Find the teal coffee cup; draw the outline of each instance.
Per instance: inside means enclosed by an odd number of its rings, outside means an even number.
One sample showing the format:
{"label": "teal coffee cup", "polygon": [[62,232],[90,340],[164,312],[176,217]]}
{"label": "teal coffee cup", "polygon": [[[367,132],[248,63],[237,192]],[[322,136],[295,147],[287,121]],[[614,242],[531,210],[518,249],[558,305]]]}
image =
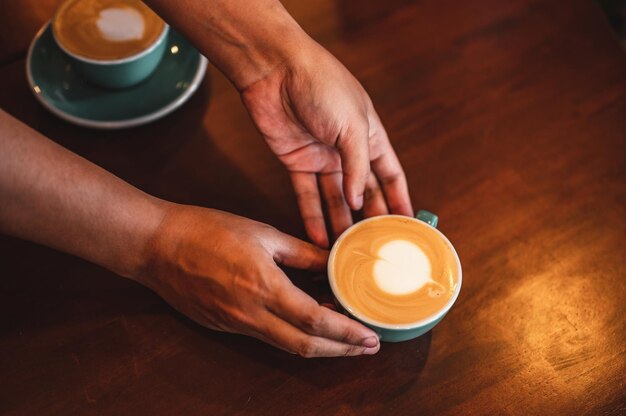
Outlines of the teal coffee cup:
{"label": "teal coffee cup", "polygon": [[[164,23],[160,23],[158,34],[154,40],[142,46],[140,50],[128,55],[127,54],[115,59],[105,59],[88,57],[71,50],[65,45],[63,40],[67,35],[60,35],[58,27],[65,27],[60,24],[55,24],[57,19],[67,19],[63,13],[68,9],[67,4],[71,6],[77,2],[70,0],[60,7],[52,21],[52,33],[56,43],[63,52],[68,55],[79,73],[90,83],[100,86],[114,89],[127,88],[137,84],[149,77],[157,67],[163,57],[167,44],[167,38],[170,27]],[[109,20],[117,18],[116,14],[112,13]],[[129,17],[121,15],[121,20]],[[135,3],[129,2],[130,6]],[[86,19],[89,23],[92,20]]]}
{"label": "teal coffee cup", "polygon": [[[409,340],[420,336],[429,331],[443,319],[455,302],[460,292],[462,283],[462,272],[460,260],[456,251],[448,239],[437,228],[438,216],[422,209],[415,218],[392,215],[385,215],[366,219],[353,225],[340,236],[331,249],[328,265],[328,272],[329,282],[335,298],[336,303],[341,312],[374,330],[379,336],[382,341],[397,342]],[[436,240],[439,247],[445,247],[446,257],[440,258],[445,260],[445,265],[433,265],[432,270],[445,270],[451,276],[456,276],[445,289],[445,297],[440,299],[441,306],[437,309],[428,314],[408,323],[386,323],[379,319],[371,318],[373,314],[364,312],[367,308],[362,305],[357,307],[355,302],[350,302],[348,298],[356,299],[355,294],[359,289],[362,279],[373,279],[367,274],[371,274],[372,267],[368,268],[357,269],[358,263],[365,264],[364,257],[376,258],[362,252],[363,242],[370,244],[368,239],[376,238],[363,233],[364,227],[375,230],[377,223],[392,218],[396,218],[398,223],[410,233],[420,230],[427,234],[430,241]],[[354,261],[357,272],[353,272],[354,277],[349,285],[339,284],[339,279],[346,278],[335,273],[344,273],[345,267],[352,270],[352,266],[336,267],[338,263],[338,256],[350,256],[350,260],[343,259],[344,266],[349,261]],[[400,306],[401,299],[391,296],[384,299],[388,312],[394,314],[394,301]],[[438,261],[439,257],[432,256],[427,264]],[[341,291],[351,290],[355,293],[348,296]],[[391,235],[384,240],[393,240],[395,236]],[[407,307],[403,305],[403,313],[406,313]],[[367,298],[363,296],[361,300],[367,302]],[[374,261],[387,261],[378,259]],[[363,293],[368,292],[365,288]]]}

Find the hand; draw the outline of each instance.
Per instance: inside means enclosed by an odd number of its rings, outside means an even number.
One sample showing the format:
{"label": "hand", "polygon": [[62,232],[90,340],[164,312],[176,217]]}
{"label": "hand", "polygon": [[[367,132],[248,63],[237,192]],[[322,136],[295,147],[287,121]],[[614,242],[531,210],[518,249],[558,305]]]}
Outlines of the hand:
{"label": "hand", "polygon": [[390,213],[413,216],[413,212],[408,192],[405,175],[370,99],[360,84],[341,63],[323,48],[312,41],[286,64],[276,67],[262,79],[243,89],[242,98],[253,119],[269,146],[289,170],[307,233],[313,242],[325,248],[329,243],[321,203],[320,190],[327,207],[333,232],[336,237],[352,224],[352,210],[362,209],[366,217]]}
{"label": "hand", "polygon": [[365,216],[391,213],[413,215],[404,173],[369,97],[360,84],[339,61],[307,35],[277,0],[227,0],[213,1],[187,0],[181,8],[179,3],[166,0],[145,0],[148,4],[173,25],[181,30],[233,83],[239,91],[254,121],[269,145],[289,170],[307,232],[312,241],[325,248],[329,243],[321,202],[323,196],[327,206],[332,230],[336,236],[352,223],[351,211],[363,208]]}
{"label": "hand", "polygon": [[291,283],[278,264],[301,269],[324,270],[328,252],[282,233],[267,225],[219,211],[185,206],[171,205],[152,245],[154,254],[151,264],[138,280],[150,287],[175,308],[203,326],[216,330],[249,335],[282,349],[306,357],[359,355],[376,353],[380,346],[377,335],[363,325],[327,308],[320,306],[317,302]]}

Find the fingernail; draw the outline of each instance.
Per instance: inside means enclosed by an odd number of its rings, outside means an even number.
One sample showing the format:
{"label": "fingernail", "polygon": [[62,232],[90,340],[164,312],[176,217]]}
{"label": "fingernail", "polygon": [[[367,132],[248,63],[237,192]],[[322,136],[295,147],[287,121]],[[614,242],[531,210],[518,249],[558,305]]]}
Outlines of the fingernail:
{"label": "fingernail", "polygon": [[363,340],[362,345],[369,348],[377,347],[379,344],[379,342],[378,337],[370,337]]}
{"label": "fingernail", "polygon": [[380,348],[381,347],[377,346],[372,348],[367,348],[363,351],[363,355],[372,355],[376,354],[379,350]]}
{"label": "fingernail", "polygon": [[361,209],[361,208],[363,204],[363,200],[364,198],[362,194],[357,196],[354,199],[355,207],[353,207],[357,210]]}

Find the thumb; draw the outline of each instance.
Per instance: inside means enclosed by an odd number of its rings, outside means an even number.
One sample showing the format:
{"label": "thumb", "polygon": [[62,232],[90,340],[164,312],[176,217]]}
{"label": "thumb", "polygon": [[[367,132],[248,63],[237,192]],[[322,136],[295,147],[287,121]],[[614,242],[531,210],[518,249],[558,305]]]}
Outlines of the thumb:
{"label": "thumb", "polygon": [[370,170],[369,150],[368,135],[369,131],[367,123],[359,123],[360,127],[352,127],[347,130],[345,134],[341,134],[337,141],[336,146],[340,154],[342,164],[343,176],[343,186],[346,199],[351,209],[356,210],[362,209],[363,201],[363,197],[365,186]]}
{"label": "thumb", "polygon": [[279,264],[299,269],[304,269],[318,271],[322,271],[326,269],[329,252],[319,247],[278,231],[276,231],[273,240],[273,256],[275,261]]}

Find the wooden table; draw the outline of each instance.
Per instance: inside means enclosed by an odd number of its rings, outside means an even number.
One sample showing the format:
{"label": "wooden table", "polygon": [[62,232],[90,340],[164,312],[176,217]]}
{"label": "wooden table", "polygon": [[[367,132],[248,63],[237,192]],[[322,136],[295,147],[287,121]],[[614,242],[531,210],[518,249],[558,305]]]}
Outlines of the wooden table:
{"label": "wooden table", "polygon": [[[541,415],[625,415],[626,406],[626,58],[599,8],[591,1],[478,0],[292,1],[286,5],[309,33],[340,58],[370,92],[407,173],[415,206],[438,212],[442,230],[456,246],[464,267],[463,291],[451,312],[432,332],[412,342],[384,345],[377,356],[346,359],[303,359],[278,351],[250,338],[207,331],[179,315],[148,289],[71,256],[7,237],[0,238],[0,414],[7,415],[283,415],[468,415],[472,414]],[[47,113],[29,93],[24,74],[24,51],[38,27],[47,20],[59,1],[7,0],[0,7],[0,106],[45,134],[146,191],[171,200],[219,208],[263,221],[303,238],[304,234],[287,174],[260,139],[231,85],[213,68],[194,97],[173,115],[144,127],[110,133],[74,127]],[[329,295],[325,279],[291,271],[292,279],[316,297]]]}

